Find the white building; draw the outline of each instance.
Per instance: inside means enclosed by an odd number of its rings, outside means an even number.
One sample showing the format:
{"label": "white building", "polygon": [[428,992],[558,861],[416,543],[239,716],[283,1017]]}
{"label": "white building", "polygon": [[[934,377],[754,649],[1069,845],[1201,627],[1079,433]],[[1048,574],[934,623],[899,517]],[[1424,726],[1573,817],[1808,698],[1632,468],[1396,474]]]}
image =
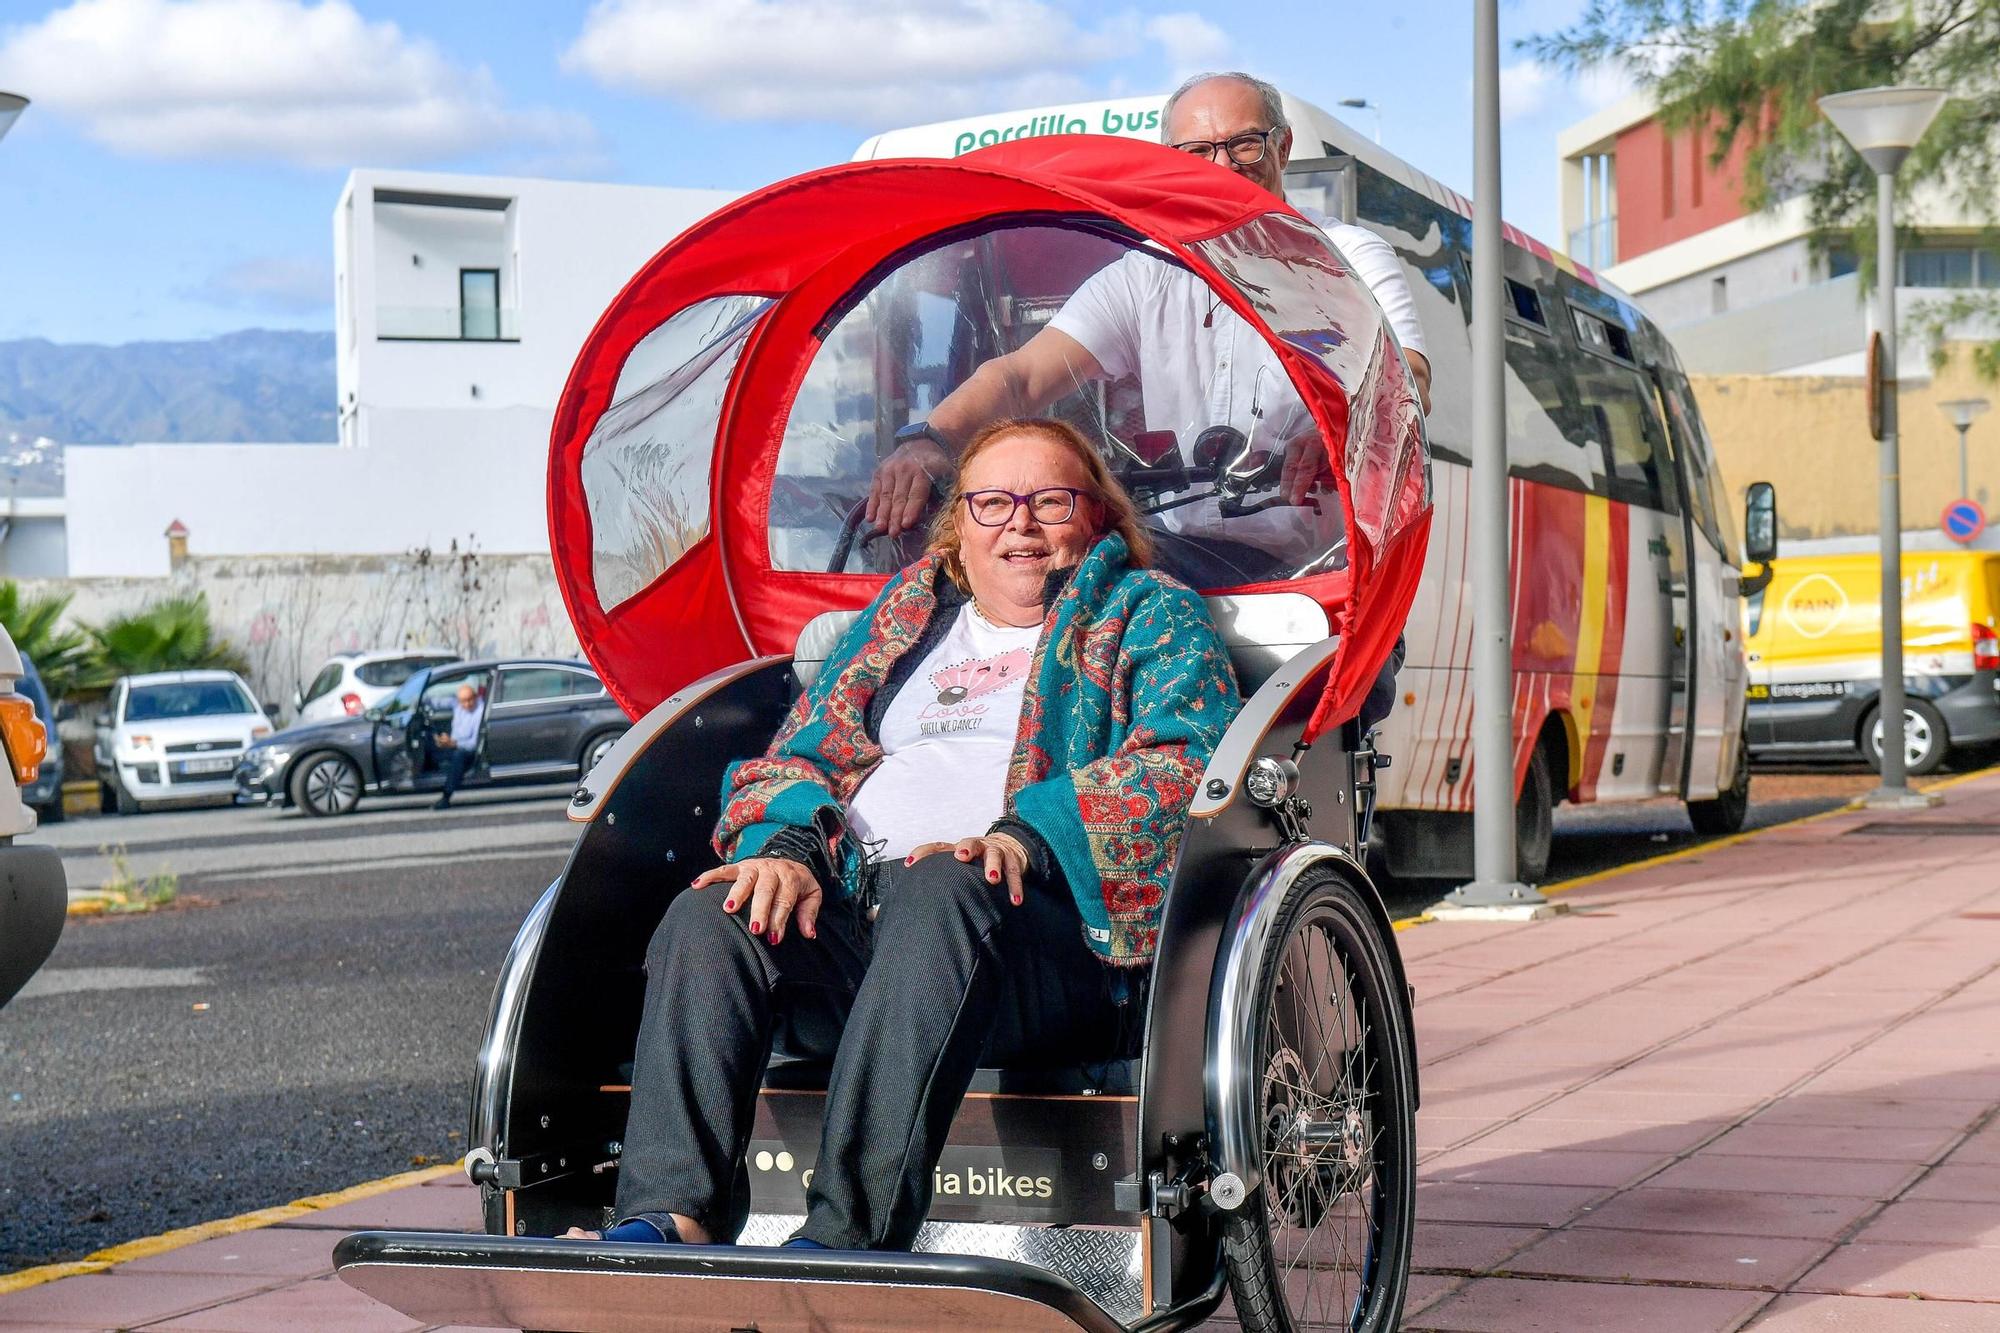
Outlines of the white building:
{"label": "white building", "polygon": [[472,538],[489,555],[534,554],[548,551],[545,500],[548,432],[560,392],[582,341],[620,287],[667,241],[732,197],[728,192],[360,169],[350,175],[334,212],[339,437],[331,444],[152,444],[71,448],[67,451],[66,572],[73,577],[165,575],[170,570],[165,528],[179,520],[194,555],[385,555]]}
{"label": "white building", "polygon": [[[1740,142],[1720,167],[1709,164],[1713,144],[1700,132],[1667,133],[1658,122],[1650,95],[1641,93],[1564,129],[1558,136],[1560,218],[1571,256],[1628,292],[1670,333],[1688,368],[1702,372],[1861,375],[1868,316],[1854,256],[1839,246],[1814,256],[1805,197],[1796,195],[1753,214],[1741,203],[1740,184],[1746,145]],[[1902,251],[1897,296],[1899,329],[1905,336],[1899,366],[1907,377],[1925,373],[1925,351],[1912,340],[1918,307],[1970,287],[2000,288],[2000,253],[1980,250],[1976,238],[1984,221],[1938,191],[1908,200],[1904,221],[1918,226],[1919,243]],[[1968,327],[1964,336],[1991,337],[1995,331]]]}

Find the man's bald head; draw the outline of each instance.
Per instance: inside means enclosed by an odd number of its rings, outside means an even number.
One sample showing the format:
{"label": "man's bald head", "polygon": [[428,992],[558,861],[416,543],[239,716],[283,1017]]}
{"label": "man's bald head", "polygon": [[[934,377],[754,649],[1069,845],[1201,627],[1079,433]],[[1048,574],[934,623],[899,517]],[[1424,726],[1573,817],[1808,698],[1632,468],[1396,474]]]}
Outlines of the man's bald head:
{"label": "man's bald head", "polygon": [[1194,141],[1220,142],[1247,132],[1271,131],[1261,161],[1247,164],[1236,163],[1221,155],[1218,159],[1224,166],[1283,199],[1282,173],[1290,156],[1292,134],[1276,87],[1243,72],[1200,73],[1182,84],[1168,99],[1162,115],[1162,143],[1172,145]]}

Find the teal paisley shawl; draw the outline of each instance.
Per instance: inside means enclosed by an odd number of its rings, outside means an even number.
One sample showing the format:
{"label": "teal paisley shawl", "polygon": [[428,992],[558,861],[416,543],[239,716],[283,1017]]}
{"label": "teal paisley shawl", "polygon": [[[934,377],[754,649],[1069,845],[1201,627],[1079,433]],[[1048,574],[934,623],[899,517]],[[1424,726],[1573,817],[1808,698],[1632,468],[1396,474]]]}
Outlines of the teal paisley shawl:
{"label": "teal paisley shawl", "polygon": [[[1092,948],[1109,963],[1133,967],[1150,962],[1180,836],[1200,775],[1241,703],[1228,655],[1199,595],[1164,575],[1130,566],[1124,539],[1112,533],[1096,541],[1053,604],[1031,666],[1005,787],[1007,812],[1031,826],[1050,847],[1074,895]],[[899,657],[919,641],[936,607],[941,560],[933,554],[897,574],[843,637],[762,756],[734,764],[725,776],[715,849],[727,861],[753,856],[778,829],[788,826],[846,827],[841,810],[884,757],[863,724],[871,701]],[[857,888],[864,856],[854,837],[842,835],[837,850],[846,892]]]}

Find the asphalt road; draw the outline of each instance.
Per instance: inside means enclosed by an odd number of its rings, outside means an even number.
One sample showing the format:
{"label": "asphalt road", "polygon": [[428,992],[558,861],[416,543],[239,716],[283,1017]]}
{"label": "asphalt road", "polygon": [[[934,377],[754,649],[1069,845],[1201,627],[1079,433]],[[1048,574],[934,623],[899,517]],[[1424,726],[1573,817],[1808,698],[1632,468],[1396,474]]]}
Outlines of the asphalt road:
{"label": "asphalt road", "polygon": [[[0,1271],[78,1257],[110,1244],[354,1184],[462,1153],[469,1076],[498,965],[524,913],[560,869],[573,837],[558,788],[525,794],[469,793],[449,812],[433,815],[425,798],[371,799],[354,817],[325,821],[269,810],[205,810],[68,821],[36,836],[63,849],[72,888],[102,883],[123,864],[131,877],[178,876],[179,903],[152,915],[72,919],[50,964],[0,1016]],[[1561,811],[1553,878],[1568,877],[1685,846],[1695,839],[1677,803]],[[1769,823],[1832,806],[1870,784],[1869,774],[1759,775],[1752,823]],[[1422,910],[1443,885],[1393,885],[1388,894],[1398,915]]]}

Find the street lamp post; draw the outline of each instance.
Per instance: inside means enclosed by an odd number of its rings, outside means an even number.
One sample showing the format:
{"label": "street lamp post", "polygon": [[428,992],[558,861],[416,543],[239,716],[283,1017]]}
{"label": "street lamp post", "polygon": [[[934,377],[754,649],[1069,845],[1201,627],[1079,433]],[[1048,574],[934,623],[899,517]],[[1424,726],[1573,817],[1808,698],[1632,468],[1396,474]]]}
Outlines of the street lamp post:
{"label": "street lamp post", "polygon": [[0,138],[4,138],[14,122],[29,103],[29,99],[16,94],[0,91]]}
{"label": "street lamp post", "polygon": [[1877,215],[1876,330],[1880,340],[1879,372],[1880,436],[1881,688],[1877,715],[1883,731],[1879,785],[1863,801],[1876,809],[1916,807],[1935,803],[1935,799],[1914,793],[1907,786],[1901,588],[1901,529],[1896,365],[1897,353],[1895,298],[1897,275],[1894,223],[1894,181],[1897,170],[1948,99],[1945,90],[1920,87],[1879,87],[1830,95],[1819,99],[1819,108],[1877,175]]}
{"label": "street lamp post", "polygon": [[1380,106],[1364,98],[1348,98],[1339,100],[1338,105],[1349,108],[1370,110],[1374,117],[1374,141],[1379,145],[1382,141],[1382,115]]}
{"label": "street lamp post", "polygon": [[1967,434],[1973,420],[1987,411],[1992,404],[1982,396],[1941,402],[1939,406],[1953,423],[1958,433],[1958,455],[1959,471],[1958,498],[1971,499],[1967,450]]}

